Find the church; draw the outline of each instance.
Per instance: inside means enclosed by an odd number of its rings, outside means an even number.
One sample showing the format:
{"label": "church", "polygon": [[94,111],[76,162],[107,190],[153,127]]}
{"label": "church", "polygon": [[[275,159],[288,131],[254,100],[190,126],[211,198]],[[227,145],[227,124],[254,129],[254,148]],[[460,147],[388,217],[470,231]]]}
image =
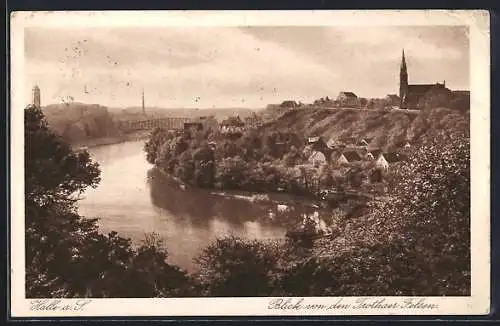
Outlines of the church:
{"label": "church", "polygon": [[450,92],[450,90],[446,88],[445,82],[441,83],[429,84],[408,84],[408,75],[406,62],[404,50],[403,49],[402,55],[402,59],[400,73],[400,88],[399,92],[400,104],[400,108],[405,109],[422,109],[423,105],[422,101],[427,94],[431,91],[435,91],[439,92],[441,91]]}

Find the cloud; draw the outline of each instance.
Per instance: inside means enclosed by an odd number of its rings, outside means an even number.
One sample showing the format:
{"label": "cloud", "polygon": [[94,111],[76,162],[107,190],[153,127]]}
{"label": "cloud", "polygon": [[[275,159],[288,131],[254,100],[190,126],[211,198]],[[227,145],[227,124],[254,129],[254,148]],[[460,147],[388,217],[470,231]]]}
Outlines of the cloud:
{"label": "cloud", "polygon": [[338,31],[342,42],[352,46],[369,47],[372,51],[367,55],[384,60],[391,60],[401,57],[401,49],[405,49],[406,53],[415,58],[422,59],[460,59],[463,55],[459,48],[448,46],[440,46],[420,36],[421,29],[426,27],[414,28],[402,27],[398,29],[394,27],[379,27],[375,28],[365,27],[358,27],[354,28],[339,28]]}
{"label": "cloud", "polygon": [[[34,83],[39,83],[46,101],[54,101],[63,96],[71,95],[77,100],[116,106],[138,105],[141,89],[145,88],[148,104],[160,106],[233,106],[237,104],[260,107],[287,99],[310,101],[322,96],[334,96],[342,89],[364,92],[363,97],[394,90],[402,46],[407,50],[409,62],[419,64],[419,59],[443,73],[437,78],[450,80],[455,76],[447,63],[454,60],[464,60],[463,51],[449,43],[441,48],[429,35],[422,35],[413,30],[342,28],[283,27],[279,28],[225,28],[199,27],[195,28],[179,28],[49,29],[28,30],[25,39],[26,61],[26,94]],[[435,72],[425,69],[425,73],[411,75],[425,78]],[[469,80],[463,74],[457,77]]]}
{"label": "cloud", "polygon": [[[260,40],[235,29],[171,29],[167,31],[105,31],[101,32],[87,31],[65,34],[57,38],[47,39],[37,51],[28,46],[27,72],[34,79],[44,79],[53,93],[77,91],[85,85],[97,94],[122,93],[117,86],[122,84],[140,86],[151,89],[163,89],[169,98],[217,97],[225,94],[229,96],[262,92],[267,96],[278,91],[291,95],[310,91],[312,86],[306,75],[322,80],[327,84],[332,82],[338,77],[322,65],[277,44]],[[115,94],[115,97],[126,97],[126,94]]]}

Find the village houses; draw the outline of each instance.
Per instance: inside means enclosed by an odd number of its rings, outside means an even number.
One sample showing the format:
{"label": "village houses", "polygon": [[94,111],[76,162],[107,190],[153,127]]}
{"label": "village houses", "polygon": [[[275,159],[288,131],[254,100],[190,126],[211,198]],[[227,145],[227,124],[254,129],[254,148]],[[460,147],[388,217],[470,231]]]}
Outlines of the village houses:
{"label": "village houses", "polygon": [[[330,139],[327,144],[321,136],[307,137],[307,144],[304,151],[309,163],[314,165],[323,164],[331,164],[337,166],[348,166],[356,162],[369,161],[373,161],[373,166],[381,169],[387,171],[391,164],[406,160],[406,155],[402,152],[384,152],[380,149],[375,149],[367,150],[373,138],[365,137],[357,139],[349,139],[349,142],[346,146],[345,142],[336,142],[334,139]],[[410,147],[409,141],[400,145],[402,151]]]}

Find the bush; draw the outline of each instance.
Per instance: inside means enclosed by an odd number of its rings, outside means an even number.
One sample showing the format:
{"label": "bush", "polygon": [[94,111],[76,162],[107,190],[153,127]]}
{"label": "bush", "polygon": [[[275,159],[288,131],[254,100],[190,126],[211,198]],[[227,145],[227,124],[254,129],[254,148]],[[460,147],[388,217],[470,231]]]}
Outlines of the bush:
{"label": "bush", "polygon": [[271,295],[273,288],[271,275],[277,264],[277,245],[270,243],[255,241],[246,241],[236,237],[226,237],[228,238],[218,239],[212,244],[203,250],[202,254],[196,259],[199,269],[198,278],[204,291],[204,295],[228,297],[235,296],[267,296]]}

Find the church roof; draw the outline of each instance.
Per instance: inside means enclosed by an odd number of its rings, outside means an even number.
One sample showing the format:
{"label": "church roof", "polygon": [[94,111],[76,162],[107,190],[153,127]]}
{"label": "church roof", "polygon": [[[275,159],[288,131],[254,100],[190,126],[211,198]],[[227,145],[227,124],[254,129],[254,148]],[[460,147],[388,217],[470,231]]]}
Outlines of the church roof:
{"label": "church roof", "polygon": [[441,84],[412,84],[408,85],[408,93],[411,94],[416,94],[423,95],[435,87],[443,87],[443,85]]}

